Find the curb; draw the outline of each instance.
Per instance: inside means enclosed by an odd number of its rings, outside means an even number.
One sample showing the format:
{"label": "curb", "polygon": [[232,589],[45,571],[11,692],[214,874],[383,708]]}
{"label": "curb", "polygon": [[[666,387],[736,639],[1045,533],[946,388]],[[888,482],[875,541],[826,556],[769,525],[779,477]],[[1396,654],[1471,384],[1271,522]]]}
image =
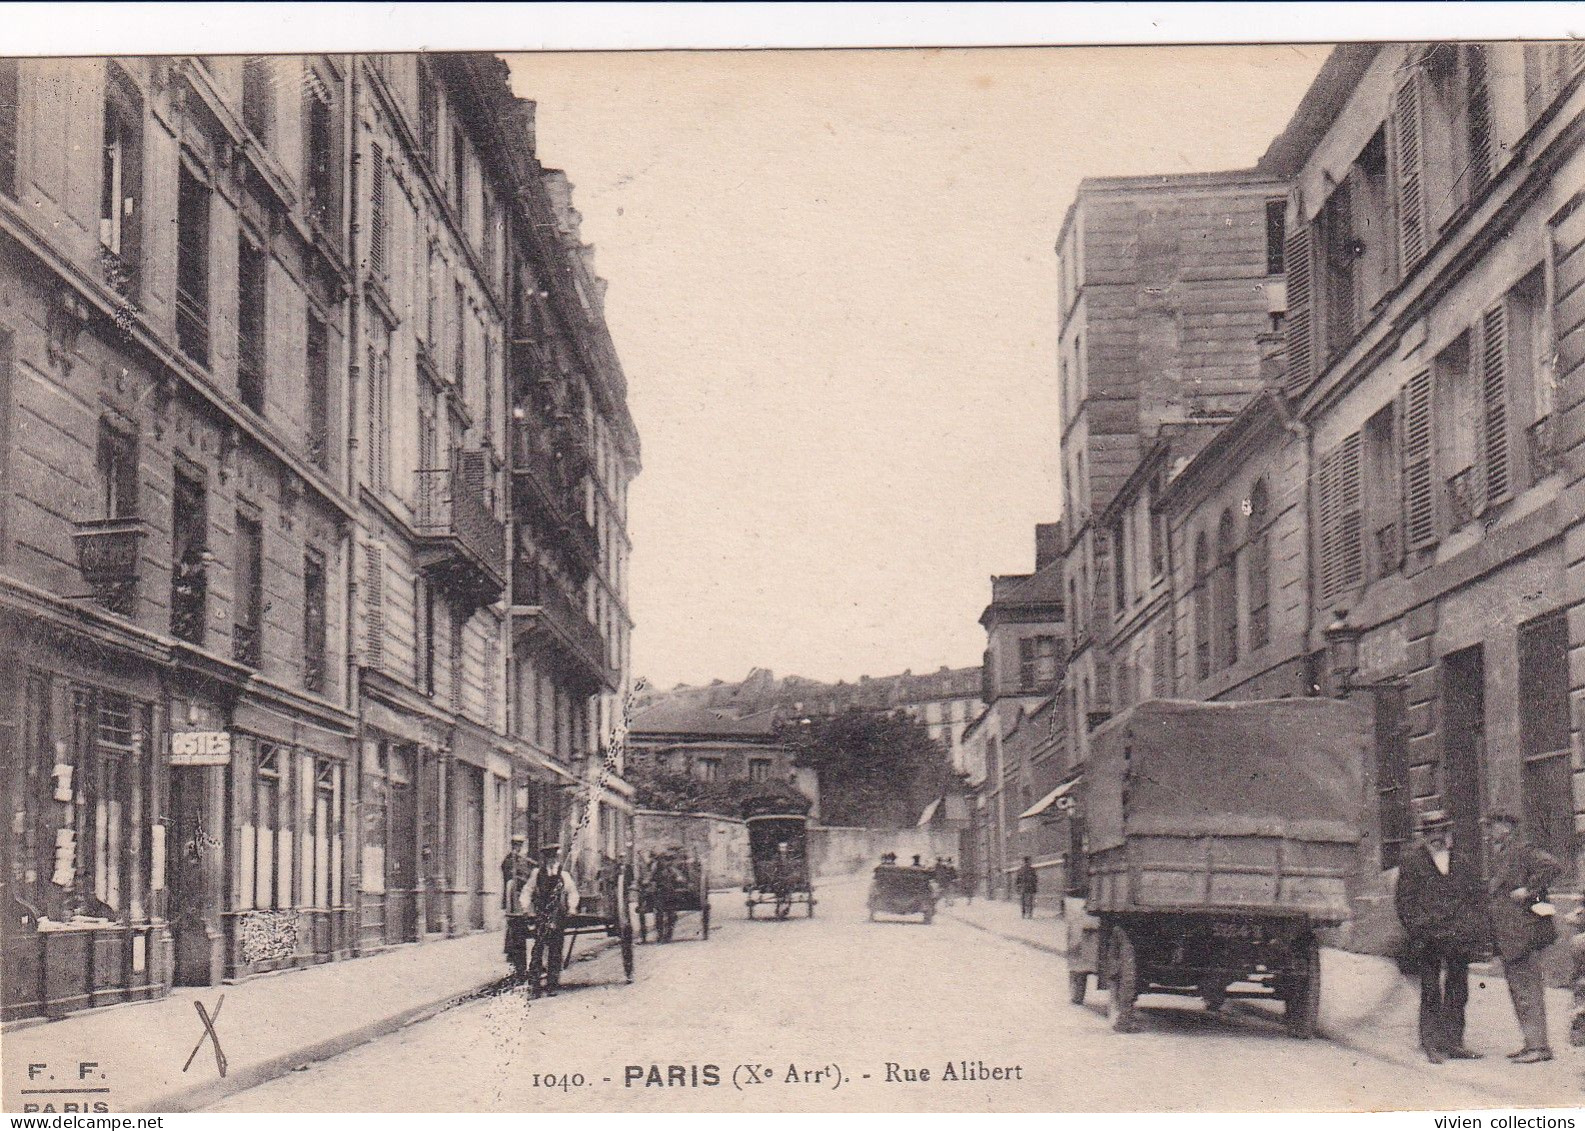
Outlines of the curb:
{"label": "curb", "polygon": [[[197,1111],[288,1074],[298,1067],[330,1059],[411,1025],[429,1020],[450,1009],[478,1000],[493,988],[503,985],[504,977],[497,976],[482,980],[470,987],[365,1023],[305,1047],[281,1053],[231,1072],[224,1078],[173,1090],[149,1099],[145,1108],[135,1109],[154,1113],[176,1113]],[[616,946],[616,940],[602,939],[600,944],[581,953],[574,960],[575,964],[591,960]]]}

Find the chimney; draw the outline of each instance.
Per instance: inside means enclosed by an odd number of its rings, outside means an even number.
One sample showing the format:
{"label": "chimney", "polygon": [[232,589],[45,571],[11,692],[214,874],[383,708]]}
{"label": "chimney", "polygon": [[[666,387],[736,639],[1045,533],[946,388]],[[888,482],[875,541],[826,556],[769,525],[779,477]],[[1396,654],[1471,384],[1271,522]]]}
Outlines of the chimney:
{"label": "chimney", "polygon": [[1060,522],[1037,524],[1035,528],[1035,571],[1037,572],[1058,558],[1061,552]]}

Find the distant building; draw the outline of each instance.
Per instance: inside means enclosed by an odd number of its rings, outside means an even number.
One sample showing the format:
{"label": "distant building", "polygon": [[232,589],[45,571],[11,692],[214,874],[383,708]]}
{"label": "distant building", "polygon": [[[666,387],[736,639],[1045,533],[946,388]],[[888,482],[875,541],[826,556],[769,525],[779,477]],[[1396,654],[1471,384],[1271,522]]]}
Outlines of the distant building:
{"label": "distant building", "polygon": [[819,791],[817,775],[810,769],[796,766],[794,751],[778,739],[778,713],[773,707],[742,717],[727,709],[694,706],[684,702],[664,702],[640,711],[630,720],[627,733],[627,761],[633,771],[651,769],[659,773],[687,776],[706,783],[726,782],[779,783],[792,785],[812,801],[811,817],[819,818]]}

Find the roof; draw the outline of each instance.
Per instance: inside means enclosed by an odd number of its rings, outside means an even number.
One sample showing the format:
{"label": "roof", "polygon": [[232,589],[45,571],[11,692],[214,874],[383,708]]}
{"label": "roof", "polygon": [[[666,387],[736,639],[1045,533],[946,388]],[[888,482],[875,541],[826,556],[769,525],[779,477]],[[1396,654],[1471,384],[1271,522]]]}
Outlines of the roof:
{"label": "roof", "polygon": [[776,712],[770,709],[739,718],[729,710],[695,706],[684,702],[662,701],[638,714],[629,722],[629,734],[691,735],[742,738],[756,737],[767,738],[775,735]]}
{"label": "roof", "polygon": [[1032,574],[992,576],[992,600],[979,619],[980,625],[986,625],[995,610],[1041,606],[1057,606],[1056,620],[1061,617],[1064,598],[1063,560],[1059,558]]}
{"label": "roof", "polygon": [[1381,47],[1378,43],[1355,43],[1336,46],[1323,65],[1284,129],[1271,143],[1255,167],[1268,174],[1286,179],[1295,177],[1341,110]]}

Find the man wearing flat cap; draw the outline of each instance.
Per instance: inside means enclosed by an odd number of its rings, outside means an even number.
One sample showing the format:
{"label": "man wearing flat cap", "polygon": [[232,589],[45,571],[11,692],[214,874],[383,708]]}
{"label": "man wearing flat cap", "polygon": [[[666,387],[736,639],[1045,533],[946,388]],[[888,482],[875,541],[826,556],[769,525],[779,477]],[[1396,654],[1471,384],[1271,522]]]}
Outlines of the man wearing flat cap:
{"label": "man wearing flat cap", "polygon": [[542,863],[534,872],[528,885],[530,907],[534,916],[534,943],[529,966],[529,984],[533,992],[538,992],[542,972],[548,996],[557,994],[563,958],[563,940],[568,916],[578,908],[579,896],[573,878],[562,868],[560,844],[546,844],[542,851]]}
{"label": "man wearing flat cap", "polygon": [[1465,1009],[1468,999],[1468,964],[1488,951],[1490,932],[1484,892],[1477,876],[1454,865],[1452,853],[1454,832],[1451,818],[1441,810],[1422,811],[1417,822],[1419,835],[1401,862],[1394,903],[1407,936],[1408,962],[1420,981],[1419,1040],[1424,1053],[1433,1065],[1449,1059],[1473,1059],[1480,1056],[1464,1045]]}
{"label": "man wearing flat cap", "polygon": [[1503,970],[1523,1040],[1523,1047],[1507,1056],[1516,1063],[1526,1064],[1551,1060],[1553,1056],[1548,1035],[1545,1005],[1545,979],[1541,964],[1543,951],[1558,938],[1548,889],[1563,869],[1555,858],[1520,839],[1518,818],[1507,812],[1493,812],[1485,818],[1489,855],[1488,905],[1497,950],[1503,961]]}

